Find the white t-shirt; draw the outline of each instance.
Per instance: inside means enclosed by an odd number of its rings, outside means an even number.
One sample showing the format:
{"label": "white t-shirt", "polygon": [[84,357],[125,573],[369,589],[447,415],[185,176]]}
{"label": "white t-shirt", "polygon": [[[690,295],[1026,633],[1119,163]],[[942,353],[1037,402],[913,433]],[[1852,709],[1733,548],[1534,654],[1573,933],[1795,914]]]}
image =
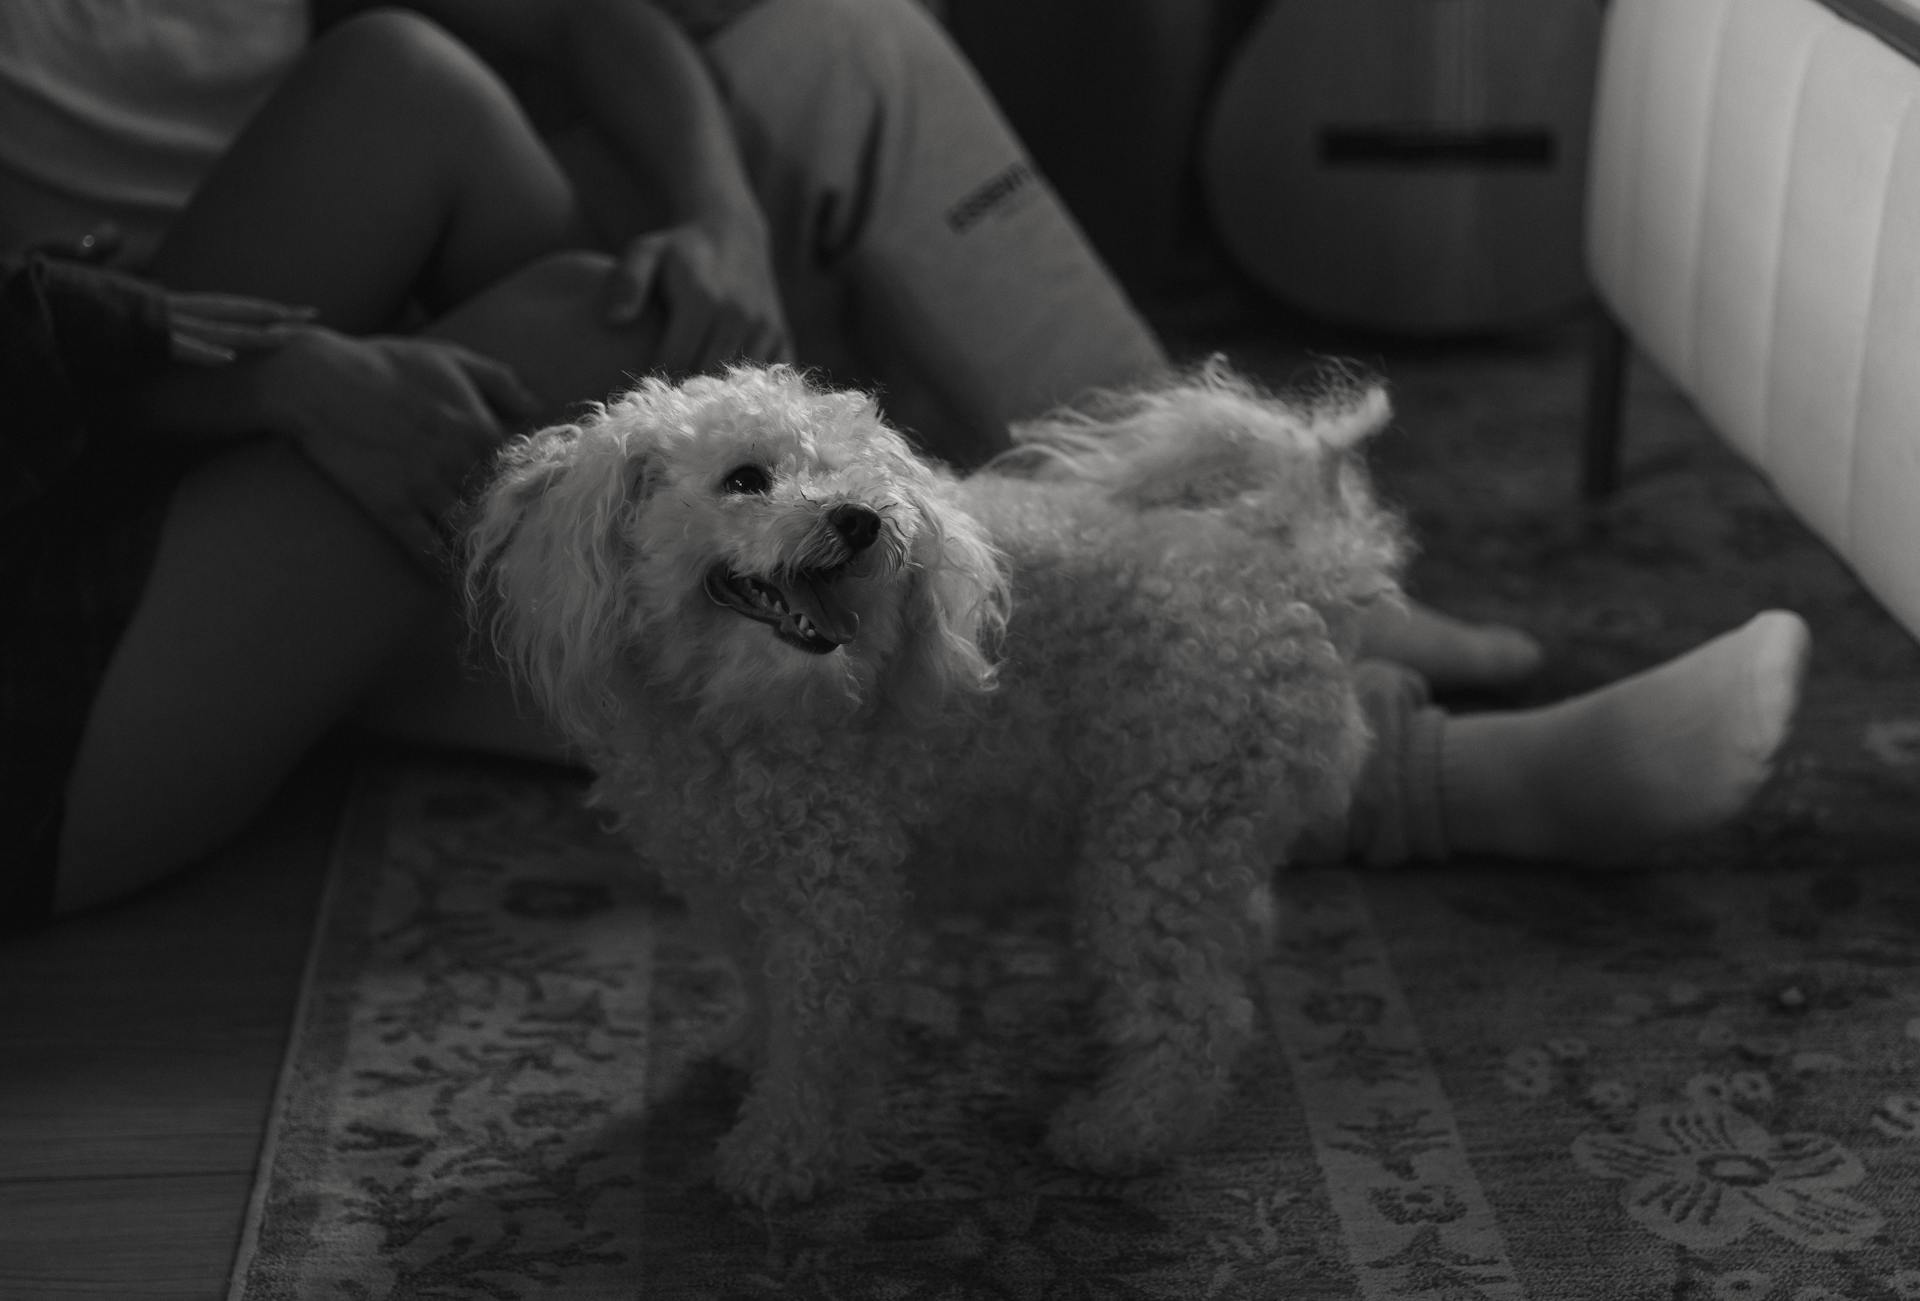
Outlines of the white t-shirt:
{"label": "white t-shirt", "polygon": [[145,260],[206,173],[299,55],[309,38],[307,0],[0,0],[0,251],[48,239],[74,240],[106,220],[119,226],[127,242],[121,261],[136,265]]}

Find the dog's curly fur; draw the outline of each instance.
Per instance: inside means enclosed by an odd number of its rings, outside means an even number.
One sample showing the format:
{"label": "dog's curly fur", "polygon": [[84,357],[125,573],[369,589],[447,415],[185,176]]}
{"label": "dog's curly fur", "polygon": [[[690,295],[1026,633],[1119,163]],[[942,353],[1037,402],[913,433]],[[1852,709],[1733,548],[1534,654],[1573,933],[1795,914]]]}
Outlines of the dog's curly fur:
{"label": "dog's curly fur", "polygon": [[1180,381],[1021,429],[1014,452],[966,479],[920,458],[863,394],[824,391],[790,368],[741,369],[675,386],[651,379],[581,421],[522,439],[506,453],[470,529],[469,589],[489,615],[496,644],[597,770],[593,800],[614,812],[641,857],[724,935],[757,993],[743,1039],[755,1077],[717,1164],[722,1187],[756,1204],[811,1194],[859,1149],[859,1100],[871,1090],[873,1010],[905,923],[909,879],[977,873],[996,861],[1036,874],[1070,870],[1078,937],[1101,987],[1097,1026],[1111,1055],[1096,1085],[1054,1117],[1048,1142],[1059,1159],[1099,1172],[1130,1172],[1172,1154],[1206,1126],[1254,1020],[1246,975],[1270,920],[1268,877],[1300,830],[1344,813],[1368,740],[1349,674],[1360,607],[1396,595],[1402,531],[1373,495],[1355,447],[1388,419],[1383,392],[1355,382],[1308,403],[1261,394],[1217,365]]}

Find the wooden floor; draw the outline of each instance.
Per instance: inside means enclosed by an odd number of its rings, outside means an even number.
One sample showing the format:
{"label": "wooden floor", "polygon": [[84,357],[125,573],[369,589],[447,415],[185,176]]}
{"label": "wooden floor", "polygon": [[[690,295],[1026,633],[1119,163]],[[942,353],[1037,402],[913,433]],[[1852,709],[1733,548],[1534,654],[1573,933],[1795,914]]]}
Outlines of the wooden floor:
{"label": "wooden floor", "polygon": [[0,1300],[220,1298],[225,1288],[296,996],[326,860],[348,781],[348,764],[338,755],[318,759],[297,777],[253,832],[217,860],[123,907],[0,944]]}

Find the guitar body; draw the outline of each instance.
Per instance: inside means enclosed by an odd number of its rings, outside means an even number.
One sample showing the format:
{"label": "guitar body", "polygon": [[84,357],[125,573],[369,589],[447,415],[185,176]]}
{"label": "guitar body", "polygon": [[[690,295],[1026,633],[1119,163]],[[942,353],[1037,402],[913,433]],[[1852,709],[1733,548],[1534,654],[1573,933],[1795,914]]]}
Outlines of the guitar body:
{"label": "guitar body", "polygon": [[1455,335],[1509,330],[1543,322],[1582,303],[1587,291],[1582,245],[1587,139],[1601,22],[1596,0],[1275,0],[1230,64],[1203,134],[1202,182],[1220,239],[1250,277],[1281,299],[1313,315],[1352,326],[1417,335]]}

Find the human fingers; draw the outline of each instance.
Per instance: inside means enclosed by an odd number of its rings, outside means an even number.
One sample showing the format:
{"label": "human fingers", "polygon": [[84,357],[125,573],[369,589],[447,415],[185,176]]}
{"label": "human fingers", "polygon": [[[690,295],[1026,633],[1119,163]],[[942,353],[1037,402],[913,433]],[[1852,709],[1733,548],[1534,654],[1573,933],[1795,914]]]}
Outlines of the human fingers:
{"label": "human fingers", "polygon": [[753,331],[748,355],[752,360],[769,365],[791,363],[794,359],[794,350],[788,329],[783,321],[764,321]]}
{"label": "human fingers", "polygon": [[443,407],[427,418],[426,436],[412,443],[389,482],[401,497],[391,513],[404,522],[404,533],[418,543],[433,533],[436,522],[452,510],[472,486],[476,473],[492,460],[506,433],[488,412],[470,409],[452,410]]}
{"label": "human fingers", "polygon": [[438,524],[442,512],[415,501],[397,500],[382,515],[381,521],[390,535],[410,555],[423,562],[429,562],[441,554],[444,544]]}
{"label": "human fingers", "polygon": [[390,360],[394,381],[410,399],[405,403],[412,422],[441,441],[496,438],[504,431],[489,391],[498,391],[500,402],[516,408],[531,406],[533,400],[502,363],[448,340],[420,337],[380,339],[377,344]]}
{"label": "human fingers", "polygon": [[208,291],[171,291],[166,295],[170,315],[186,316],[201,320],[262,325],[279,323],[294,324],[310,322],[318,318],[318,308],[308,305],[292,305],[252,296]]}
{"label": "human fingers", "polygon": [[539,396],[526,386],[512,367],[496,359],[462,349],[458,356],[459,364],[492,412],[508,422],[515,423],[531,420],[541,413],[543,405]]}
{"label": "human fingers", "polygon": [[544,409],[539,399],[523,385],[511,368],[493,359],[447,344],[438,396],[416,415],[426,436],[421,442],[414,495],[429,520],[436,521],[455,506],[474,485],[474,480],[514,430],[527,427]]}
{"label": "human fingers", "polygon": [[380,512],[380,522],[394,541],[414,560],[431,569],[446,552],[447,539],[441,523],[446,516],[446,508],[429,506],[419,501],[396,498],[389,508]]}
{"label": "human fingers", "polygon": [[217,362],[231,361],[238,352],[278,347],[288,339],[296,326],[287,322],[261,323],[239,323],[174,314],[169,321],[169,333],[175,360],[205,362],[210,356]]}
{"label": "human fingers", "polygon": [[606,323],[615,327],[629,325],[638,320],[652,291],[661,261],[663,244],[660,236],[646,235],[629,242],[609,272],[603,294],[603,315]]}
{"label": "human fingers", "polygon": [[428,567],[439,553],[440,540],[435,525],[449,493],[435,481],[436,476],[378,456],[368,457],[367,450],[353,444],[310,439],[298,442],[303,452],[319,470],[365,510],[369,516],[401,551]]}
{"label": "human fingers", "polygon": [[657,363],[670,374],[691,374],[703,370],[712,359],[710,341],[719,324],[716,306],[684,257],[668,256],[663,261],[658,278],[665,318]]}
{"label": "human fingers", "polygon": [[236,359],[237,353],[233,347],[202,338],[191,332],[184,332],[176,328],[169,333],[169,355],[172,360],[186,364],[204,366],[218,366],[230,363]]}
{"label": "human fingers", "polygon": [[752,353],[755,330],[753,322],[742,312],[725,304],[716,304],[710,315],[710,324],[690,368],[699,371],[706,371],[744,360],[755,360]]}
{"label": "human fingers", "polygon": [[709,313],[709,329],[690,365],[691,369],[703,370],[734,363],[775,364],[792,360],[792,348],[784,320],[776,313],[769,315],[756,312],[743,302],[724,301],[712,303]]}

